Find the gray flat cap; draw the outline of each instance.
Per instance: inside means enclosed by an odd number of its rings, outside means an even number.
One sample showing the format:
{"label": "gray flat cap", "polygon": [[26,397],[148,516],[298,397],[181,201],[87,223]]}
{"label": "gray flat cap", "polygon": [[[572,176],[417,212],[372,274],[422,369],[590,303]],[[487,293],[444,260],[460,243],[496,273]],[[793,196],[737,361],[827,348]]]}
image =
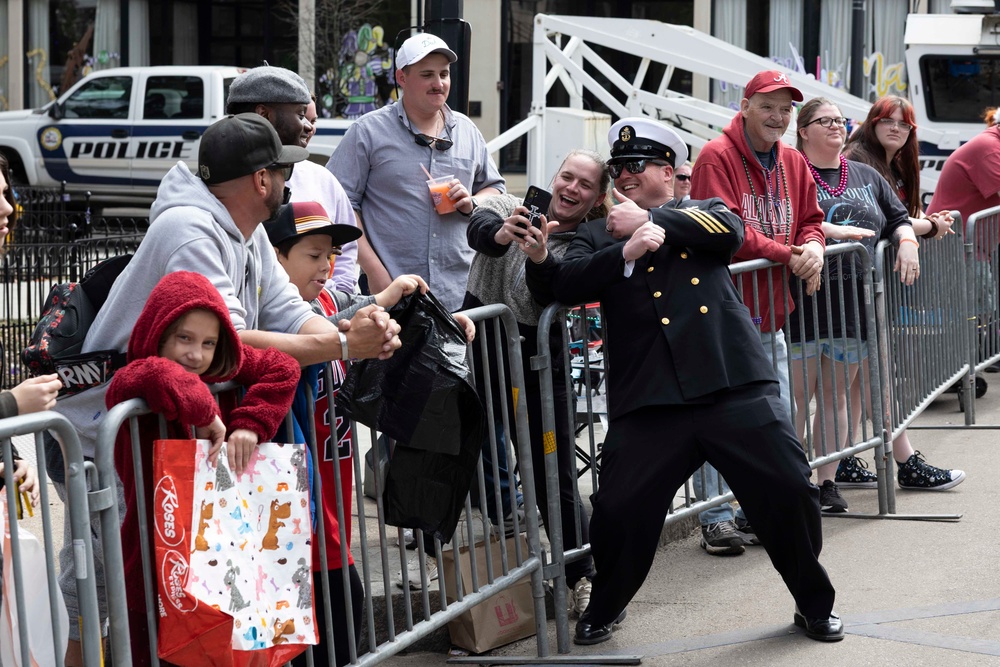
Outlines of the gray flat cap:
{"label": "gray flat cap", "polygon": [[308,104],[311,100],[310,91],[302,77],[290,70],[274,66],[261,66],[249,70],[235,78],[230,88],[228,104],[251,103],[285,103]]}

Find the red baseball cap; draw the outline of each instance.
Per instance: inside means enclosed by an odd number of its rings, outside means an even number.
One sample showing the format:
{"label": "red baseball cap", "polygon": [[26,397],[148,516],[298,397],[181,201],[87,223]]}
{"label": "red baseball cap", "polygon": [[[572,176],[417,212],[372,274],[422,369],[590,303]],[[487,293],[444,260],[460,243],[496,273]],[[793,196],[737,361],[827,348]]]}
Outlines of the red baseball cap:
{"label": "red baseball cap", "polygon": [[744,97],[748,99],[758,93],[768,93],[783,89],[788,89],[791,93],[793,100],[799,102],[803,101],[803,96],[801,92],[792,85],[786,73],[776,70],[768,70],[757,73],[748,83],[745,88]]}

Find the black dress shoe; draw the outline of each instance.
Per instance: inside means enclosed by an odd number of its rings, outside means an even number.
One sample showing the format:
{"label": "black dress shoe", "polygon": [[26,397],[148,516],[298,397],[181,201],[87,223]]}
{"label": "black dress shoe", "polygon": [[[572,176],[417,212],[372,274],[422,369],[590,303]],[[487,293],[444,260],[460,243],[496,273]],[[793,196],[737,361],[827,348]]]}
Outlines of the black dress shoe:
{"label": "black dress shoe", "polygon": [[592,623],[589,615],[586,611],[577,622],[574,639],[574,644],[585,645],[590,645],[600,643],[610,639],[614,626],[619,624],[626,618],[626,609],[622,611],[615,620],[608,624],[598,625]]}
{"label": "black dress shoe", "polygon": [[844,637],[843,625],[837,613],[831,612],[829,617],[825,618],[807,618],[797,611],[794,614],[794,624],[799,627],[804,629],[806,636],[817,641],[830,642],[841,641]]}

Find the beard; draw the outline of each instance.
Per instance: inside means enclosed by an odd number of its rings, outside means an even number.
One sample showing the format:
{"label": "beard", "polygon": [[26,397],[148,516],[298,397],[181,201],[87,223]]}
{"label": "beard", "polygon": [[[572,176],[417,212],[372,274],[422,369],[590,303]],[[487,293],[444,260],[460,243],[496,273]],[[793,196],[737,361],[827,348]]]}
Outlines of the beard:
{"label": "beard", "polygon": [[274,219],[277,215],[279,209],[285,201],[285,193],[290,191],[286,186],[282,190],[272,189],[265,201],[265,205],[269,213],[267,220],[269,221]]}

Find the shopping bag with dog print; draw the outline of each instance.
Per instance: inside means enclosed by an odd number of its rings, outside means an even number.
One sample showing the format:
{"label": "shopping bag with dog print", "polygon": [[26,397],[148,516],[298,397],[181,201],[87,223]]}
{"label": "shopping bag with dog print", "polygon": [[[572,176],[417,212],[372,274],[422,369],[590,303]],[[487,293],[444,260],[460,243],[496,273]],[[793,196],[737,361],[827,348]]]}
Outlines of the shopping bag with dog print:
{"label": "shopping bag with dog print", "polygon": [[154,524],[160,614],[158,655],[174,665],[219,665],[275,667],[292,659],[317,641],[311,584],[311,531],[305,446],[264,443],[257,447],[245,472],[237,477],[228,467],[225,445],[214,468],[207,462],[208,440],[160,440],[154,444]]}

